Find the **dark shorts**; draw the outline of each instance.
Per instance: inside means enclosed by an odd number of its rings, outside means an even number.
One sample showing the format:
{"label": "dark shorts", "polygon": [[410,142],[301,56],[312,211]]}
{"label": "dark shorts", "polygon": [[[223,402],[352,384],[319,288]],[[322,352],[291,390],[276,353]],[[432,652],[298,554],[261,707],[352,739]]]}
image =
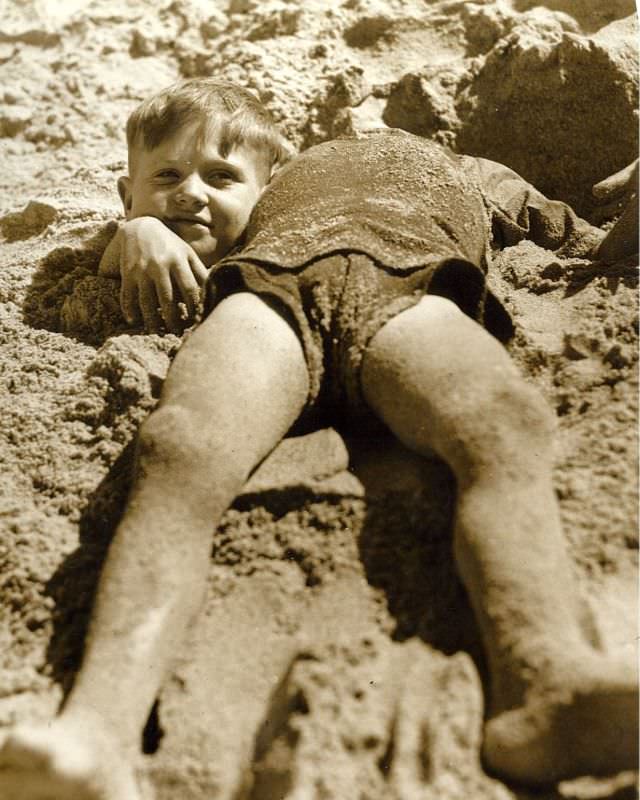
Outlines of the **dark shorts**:
{"label": "dark shorts", "polygon": [[468,315],[484,325],[488,295],[483,271],[478,266],[461,259],[446,259],[413,269],[395,270],[380,266],[369,256],[358,253],[331,255],[317,260],[297,269],[287,269],[239,260],[225,262],[212,271],[208,280],[205,304],[205,315],[224,298],[234,293],[247,291],[275,302],[296,330],[302,343],[309,371],[310,387],[308,412],[319,408],[333,420],[356,420],[368,414],[360,388],[360,369],[366,346],[385,323],[404,310],[414,305],[426,294],[437,294],[453,300]]}

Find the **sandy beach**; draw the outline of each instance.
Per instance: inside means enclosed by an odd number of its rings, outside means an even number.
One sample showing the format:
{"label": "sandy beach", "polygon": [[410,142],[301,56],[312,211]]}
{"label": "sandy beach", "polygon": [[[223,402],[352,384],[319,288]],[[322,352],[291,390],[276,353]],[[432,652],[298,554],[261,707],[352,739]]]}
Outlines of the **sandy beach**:
{"label": "sandy beach", "polygon": [[[626,0],[487,0],[475,2],[444,0],[174,0],[6,0],[0,21],[0,730],[24,720],[46,720],[56,711],[77,670],[97,576],[127,495],[136,430],[155,405],[180,337],[130,329],[120,312],[117,280],[97,275],[98,261],[122,214],[115,181],[126,172],[125,122],[130,111],[149,93],[181,77],[213,75],[240,82],[262,98],[299,149],[367,127],[400,127],[464,152],[506,163],[550,197],[565,200],[593,224],[610,227],[621,208],[599,206],[590,187],[638,157],[638,34],[635,4]],[[535,794],[487,776],[479,760],[486,676],[478,631],[451,556],[451,522],[455,485],[442,461],[421,461],[388,441],[355,441],[327,428],[285,441],[255,472],[213,536],[208,599],[146,726],[142,772],[159,800],[571,800],[634,800],[637,774],[581,778]],[[605,263],[560,256],[524,241],[496,255],[490,278],[517,326],[509,351],[523,372],[543,393],[557,416],[555,484],[576,576],[602,630],[603,648],[633,660],[637,643],[637,470],[638,326],[637,260]]]}

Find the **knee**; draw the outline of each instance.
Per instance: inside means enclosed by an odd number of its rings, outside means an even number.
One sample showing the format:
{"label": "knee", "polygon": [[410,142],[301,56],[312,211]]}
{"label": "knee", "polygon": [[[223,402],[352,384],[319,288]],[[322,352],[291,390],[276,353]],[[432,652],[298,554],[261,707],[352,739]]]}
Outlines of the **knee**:
{"label": "knee", "polygon": [[245,476],[242,467],[234,456],[233,448],[225,445],[224,438],[200,424],[192,411],[177,404],[164,404],[153,411],[141,426],[138,437],[136,454],[138,466],[144,470],[150,467],[167,469],[183,481],[199,473],[218,480],[217,467],[224,469],[225,475],[233,479],[243,480]]}
{"label": "knee", "polygon": [[193,428],[193,422],[185,409],[174,405],[167,405],[156,408],[143,423],[138,434],[137,447],[138,460],[146,461],[150,460],[168,463],[187,462],[197,457],[200,444]]}
{"label": "knee", "polygon": [[550,442],[553,437],[555,429],[555,418],[548,404],[538,389],[515,373],[498,389],[496,397],[492,398],[495,411],[507,429],[512,430],[523,436],[536,440]]}
{"label": "knee", "polygon": [[[500,379],[486,386],[479,392],[477,405],[466,437],[465,460],[476,464],[489,465],[494,469],[499,466],[509,469],[535,462],[539,466],[551,466],[552,448],[555,426],[555,418],[545,400],[537,389],[522,378],[514,371],[510,371]],[[522,475],[528,474],[529,469],[522,469]]]}

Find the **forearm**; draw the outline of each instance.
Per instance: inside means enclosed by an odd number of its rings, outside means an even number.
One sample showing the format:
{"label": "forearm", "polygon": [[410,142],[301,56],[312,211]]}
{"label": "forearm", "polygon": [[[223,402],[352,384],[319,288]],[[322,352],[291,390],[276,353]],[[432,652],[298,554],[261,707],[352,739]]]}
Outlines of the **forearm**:
{"label": "forearm", "polygon": [[101,275],[111,277],[120,277],[120,257],[122,242],[122,224],[119,224],[118,229],[104,251],[99,264],[98,273]]}
{"label": "forearm", "polygon": [[593,257],[608,262],[612,262],[627,258],[638,253],[638,230],[639,206],[637,192],[631,197],[616,223],[594,250]]}
{"label": "forearm", "polygon": [[[120,277],[121,256],[123,247],[123,239],[125,227],[131,220],[127,220],[118,222],[117,231],[107,246],[101,258],[98,270],[99,274],[112,277]],[[138,217],[134,219],[140,220],[145,218],[144,217]],[[157,219],[149,217],[148,219]],[[163,225],[162,221],[158,221]]]}

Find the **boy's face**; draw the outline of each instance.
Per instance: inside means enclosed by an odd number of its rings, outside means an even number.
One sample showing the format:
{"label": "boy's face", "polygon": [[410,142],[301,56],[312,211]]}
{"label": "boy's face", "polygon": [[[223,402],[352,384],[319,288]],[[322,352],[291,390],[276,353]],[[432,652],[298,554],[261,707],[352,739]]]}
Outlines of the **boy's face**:
{"label": "boy's face", "polygon": [[267,170],[257,151],[250,147],[235,147],[225,158],[219,153],[217,137],[209,133],[201,121],[196,120],[185,125],[151,151],[139,145],[133,155],[132,177],[120,178],[118,186],[128,220],[147,215],[158,218],[192,247],[206,266],[214,264],[230,250],[244,231],[250,215],[268,180]]}

